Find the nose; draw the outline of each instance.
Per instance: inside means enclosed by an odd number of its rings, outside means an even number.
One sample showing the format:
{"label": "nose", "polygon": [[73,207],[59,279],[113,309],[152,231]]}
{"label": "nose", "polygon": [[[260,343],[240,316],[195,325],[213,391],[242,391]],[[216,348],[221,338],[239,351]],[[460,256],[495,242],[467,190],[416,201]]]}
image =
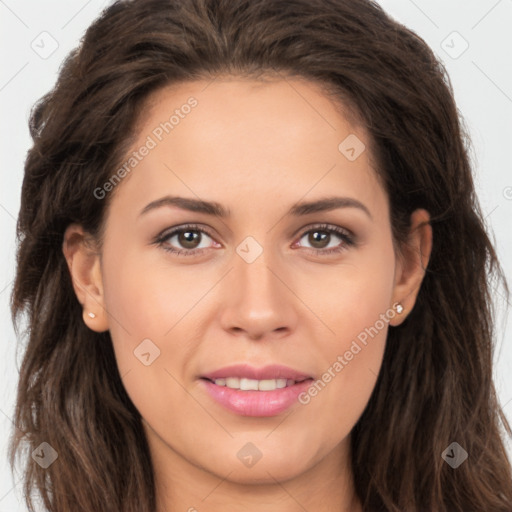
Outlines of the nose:
{"label": "nose", "polygon": [[298,318],[297,304],[298,300],[293,291],[293,280],[282,264],[278,265],[278,258],[271,258],[272,250],[263,250],[260,256],[250,263],[235,253],[233,259],[233,268],[223,281],[221,323],[223,329],[233,335],[245,337],[252,340],[268,339],[285,337],[295,330]]}

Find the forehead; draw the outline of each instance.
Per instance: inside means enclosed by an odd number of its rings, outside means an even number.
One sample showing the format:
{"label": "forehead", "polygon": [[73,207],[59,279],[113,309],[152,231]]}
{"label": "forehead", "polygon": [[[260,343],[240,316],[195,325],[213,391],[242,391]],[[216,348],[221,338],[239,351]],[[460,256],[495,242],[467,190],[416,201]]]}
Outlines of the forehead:
{"label": "forehead", "polygon": [[139,203],[154,200],[165,193],[202,197],[225,203],[228,197],[234,202],[264,201],[267,208],[278,199],[295,202],[307,195],[337,192],[364,200],[377,209],[385,207],[386,200],[370,162],[369,141],[365,130],[349,121],[340,108],[319,84],[300,79],[288,79],[259,81],[229,77],[218,77],[214,79],[175,84],[153,93],[146,101],[137,124],[137,138],[129,151],[139,153],[119,187],[126,190],[119,195]]}

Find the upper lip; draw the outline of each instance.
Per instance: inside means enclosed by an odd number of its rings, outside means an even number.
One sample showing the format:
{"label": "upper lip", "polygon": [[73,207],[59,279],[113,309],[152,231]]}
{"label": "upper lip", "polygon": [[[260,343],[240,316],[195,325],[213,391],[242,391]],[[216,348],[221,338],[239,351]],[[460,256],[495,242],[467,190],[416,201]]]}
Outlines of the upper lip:
{"label": "upper lip", "polygon": [[247,364],[236,364],[221,368],[217,370],[202,375],[201,377],[211,380],[222,378],[233,377],[246,378],[258,380],[275,379],[281,379],[302,380],[313,377],[307,374],[282,365],[274,364],[259,368],[254,367]]}

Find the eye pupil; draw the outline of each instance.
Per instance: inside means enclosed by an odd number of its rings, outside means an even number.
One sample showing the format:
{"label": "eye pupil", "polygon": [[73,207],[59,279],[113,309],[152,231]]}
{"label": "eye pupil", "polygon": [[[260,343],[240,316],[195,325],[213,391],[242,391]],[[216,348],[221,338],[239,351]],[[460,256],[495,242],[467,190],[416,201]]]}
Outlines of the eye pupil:
{"label": "eye pupil", "polygon": [[[317,248],[322,248],[328,245],[328,241],[327,244],[324,243],[326,239],[330,236],[330,234],[324,231],[315,230],[317,231],[311,231],[309,237],[309,241],[312,245],[316,244],[320,242],[320,247]],[[319,236],[317,238],[317,235],[321,235]]]}
{"label": "eye pupil", "polygon": [[199,233],[192,231],[183,231],[178,235],[179,241],[179,243],[184,247],[188,249],[192,249],[196,247],[193,245],[197,242],[200,237]]}

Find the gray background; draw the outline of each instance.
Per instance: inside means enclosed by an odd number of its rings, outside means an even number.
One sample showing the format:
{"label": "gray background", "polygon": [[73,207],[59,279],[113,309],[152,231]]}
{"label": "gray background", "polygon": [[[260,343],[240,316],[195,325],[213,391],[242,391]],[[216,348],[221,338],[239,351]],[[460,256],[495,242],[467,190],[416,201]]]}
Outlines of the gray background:
{"label": "gray background", "polygon": [[[31,144],[27,122],[30,108],[36,100],[53,87],[59,67],[67,53],[77,45],[85,29],[110,1],[91,0],[73,1],[0,0],[0,142],[2,155],[0,197],[0,229],[2,248],[0,255],[0,318],[2,335],[0,339],[0,373],[2,380],[0,391],[0,512],[25,511],[22,500],[22,482],[19,474],[11,477],[6,460],[7,439],[13,425],[11,419],[20,358],[16,356],[16,338],[10,321],[9,298],[14,275],[15,221],[18,211],[25,154]],[[512,49],[512,0],[380,0],[379,2],[389,14],[424,38],[446,65],[454,88],[458,107],[470,130],[474,149],[472,156],[476,173],[477,189],[488,224],[494,234],[496,247],[508,279],[512,283],[512,231],[510,227],[512,216],[512,73],[509,54]],[[496,294],[496,302],[500,313],[495,358],[495,381],[499,397],[508,419],[512,422],[512,328],[506,323],[511,311],[501,295]],[[512,457],[512,442],[507,439],[507,447]]]}

